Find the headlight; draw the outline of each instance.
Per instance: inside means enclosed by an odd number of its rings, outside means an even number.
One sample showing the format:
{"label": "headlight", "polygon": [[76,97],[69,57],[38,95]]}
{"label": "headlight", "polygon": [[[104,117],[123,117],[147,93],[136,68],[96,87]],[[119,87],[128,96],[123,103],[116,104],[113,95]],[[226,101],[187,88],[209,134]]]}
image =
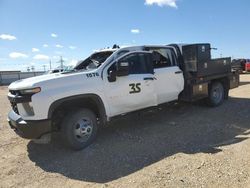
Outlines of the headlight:
{"label": "headlight", "polygon": [[32,94],[39,93],[41,90],[41,88],[39,87],[35,88],[29,89],[20,90],[20,93],[23,95],[28,94]]}

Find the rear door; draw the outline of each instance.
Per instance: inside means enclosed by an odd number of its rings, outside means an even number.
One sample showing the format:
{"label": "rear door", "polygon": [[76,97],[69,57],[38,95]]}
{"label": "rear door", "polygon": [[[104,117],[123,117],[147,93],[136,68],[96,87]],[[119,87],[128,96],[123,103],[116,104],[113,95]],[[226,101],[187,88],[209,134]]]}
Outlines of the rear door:
{"label": "rear door", "polygon": [[164,103],[172,101],[177,100],[180,93],[184,88],[184,82],[183,73],[179,67],[177,63],[177,59],[175,53],[173,49],[168,47],[153,47],[148,49],[153,53],[153,60],[154,74],[156,79],[154,83],[155,84],[155,88],[157,95],[157,100],[158,104]]}
{"label": "rear door", "polygon": [[157,105],[156,95],[154,87],[154,78],[151,58],[151,54],[147,52],[133,52],[125,55],[118,60],[124,62],[129,62],[129,76],[116,77],[116,81],[112,82],[108,81],[108,75],[110,71],[115,69],[116,61],[111,65],[105,69],[103,74],[105,83],[105,93],[110,109],[110,117],[117,115],[141,109],[148,107]]}

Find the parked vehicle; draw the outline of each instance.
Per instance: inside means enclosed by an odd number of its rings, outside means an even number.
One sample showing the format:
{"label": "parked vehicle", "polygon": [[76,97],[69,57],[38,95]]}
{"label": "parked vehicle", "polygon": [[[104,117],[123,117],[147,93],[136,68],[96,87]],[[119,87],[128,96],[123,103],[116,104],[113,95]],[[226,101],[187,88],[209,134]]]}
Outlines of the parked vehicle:
{"label": "parked vehicle", "polygon": [[109,124],[113,119],[122,115],[173,101],[181,100],[190,102],[205,99],[209,105],[214,107],[222,104],[224,100],[228,98],[228,90],[239,86],[239,74],[231,70],[231,59],[227,58],[211,59],[211,52],[210,44],[200,44],[182,45],[172,44],[165,46],[156,46],[151,45],[102,50],[93,54],[85,60],[78,63],[74,70],[66,72],[40,76],[19,81],[12,83],[9,87],[8,97],[12,106],[12,109],[8,116],[10,127],[14,129],[20,136],[30,139],[36,139],[54,131],[61,131],[63,138],[70,147],[77,150],[81,149],[91,144],[96,137],[99,128]]}
{"label": "parked vehicle", "polygon": [[233,59],[232,62],[232,69],[236,71],[240,71],[241,73],[245,72],[249,72],[250,70],[250,59]]}
{"label": "parked vehicle", "polygon": [[57,68],[55,69],[50,70],[46,72],[44,73],[46,74],[50,74],[63,72],[65,70],[61,68]]}
{"label": "parked vehicle", "polygon": [[243,72],[245,68],[245,64],[243,65],[242,61],[244,60],[241,59],[233,59],[231,65],[233,71],[237,71],[241,73],[243,73]]}
{"label": "parked vehicle", "polygon": [[245,66],[245,71],[248,72],[250,71],[250,59],[246,59]]}

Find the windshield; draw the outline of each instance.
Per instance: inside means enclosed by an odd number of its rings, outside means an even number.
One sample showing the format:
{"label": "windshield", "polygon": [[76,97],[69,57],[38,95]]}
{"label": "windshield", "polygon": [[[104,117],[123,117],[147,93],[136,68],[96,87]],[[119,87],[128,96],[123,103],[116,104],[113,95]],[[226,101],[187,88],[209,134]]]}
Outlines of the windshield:
{"label": "windshield", "polygon": [[106,59],[112,55],[113,51],[108,51],[104,52],[98,52],[93,54],[89,57],[86,59],[82,61],[77,62],[79,63],[73,68],[76,70],[86,69],[84,70],[94,69],[98,68],[100,65],[106,61]]}

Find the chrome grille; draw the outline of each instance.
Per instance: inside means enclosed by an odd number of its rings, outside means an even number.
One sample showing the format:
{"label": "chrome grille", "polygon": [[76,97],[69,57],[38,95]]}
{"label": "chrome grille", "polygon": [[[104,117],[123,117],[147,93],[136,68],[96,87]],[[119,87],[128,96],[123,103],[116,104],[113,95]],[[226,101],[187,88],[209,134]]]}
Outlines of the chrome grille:
{"label": "chrome grille", "polygon": [[17,109],[17,104],[12,102],[11,101],[11,106],[14,112],[19,115],[18,108]]}
{"label": "chrome grille", "polygon": [[[10,102],[11,104],[11,106],[14,112],[19,115],[18,108],[17,109],[17,104],[14,102]],[[20,92],[16,90],[9,90],[9,91],[12,95],[19,96],[20,94]]]}

